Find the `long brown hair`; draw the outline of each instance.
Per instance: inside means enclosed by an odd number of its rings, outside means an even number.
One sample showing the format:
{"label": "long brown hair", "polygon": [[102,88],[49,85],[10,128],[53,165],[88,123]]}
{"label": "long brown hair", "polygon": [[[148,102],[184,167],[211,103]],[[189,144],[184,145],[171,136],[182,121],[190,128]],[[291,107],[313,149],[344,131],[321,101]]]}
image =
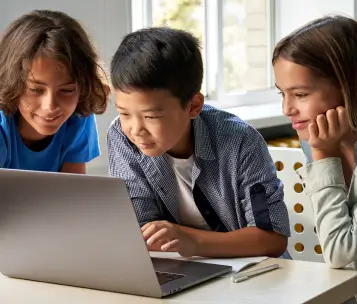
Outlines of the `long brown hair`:
{"label": "long brown hair", "polygon": [[75,113],[84,116],[103,113],[106,109],[108,101],[108,92],[105,73],[98,63],[98,56],[83,27],[74,19],[62,12],[45,10],[36,10],[22,16],[11,23],[5,31],[0,42],[0,109],[7,115],[15,114],[18,108],[19,99],[25,90],[27,78],[31,63],[35,56],[42,55],[60,62],[66,66],[80,89],[79,101]]}
{"label": "long brown hair", "polygon": [[346,110],[348,123],[353,130],[357,131],[357,22],[350,18],[339,15],[327,16],[315,20],[303,26],[281,40],[276,46],[273,53],[272,64],[280,57],[308,68],[315,76],[325,78],[340,89]]}

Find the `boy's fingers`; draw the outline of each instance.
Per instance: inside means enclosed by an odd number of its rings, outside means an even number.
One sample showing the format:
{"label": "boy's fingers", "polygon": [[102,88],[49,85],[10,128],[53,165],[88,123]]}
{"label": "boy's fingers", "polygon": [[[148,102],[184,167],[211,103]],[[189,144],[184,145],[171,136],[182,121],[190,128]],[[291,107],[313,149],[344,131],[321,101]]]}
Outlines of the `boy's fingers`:
{"label": "boy's fingers", "polygon": [[150,245],[163,239],[170,239],[170,232],[168,228],[163,228],[156,232],[147,239],[147,244]]}
{"label": "boy's fingers", "polygon": [[157,225],[150,225],[146,230],[142,232],[144,240],[147,240],[158,231],[160,230],[159,226]]}
{"label": "boy's fingers", "polygon": [[179,242],[178,238],[173,240],[169,241],[171,242],[165,243],[165,244],[161,246],[161,250],[164,251],[178,251],[177,249]]}

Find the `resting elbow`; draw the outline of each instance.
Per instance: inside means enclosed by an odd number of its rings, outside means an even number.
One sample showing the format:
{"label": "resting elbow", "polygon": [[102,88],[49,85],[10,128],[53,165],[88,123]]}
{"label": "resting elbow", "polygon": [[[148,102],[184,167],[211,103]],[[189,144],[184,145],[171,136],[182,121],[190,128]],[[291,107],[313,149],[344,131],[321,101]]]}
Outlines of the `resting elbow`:
{"label": "resting elbow", "polygon": [[328,266],[328,267],[333,268],[335,269],[344,267],[353,262],[353,259],[352,259],[343,253],[345,252],[333,252],[333,254],[330,250],[330,252],[326,252],[324,253],[324,257],[325,261]]}
{"label": "resting elbow", "polygon": [[267,249],[267,253],[266,255],[273,258],[278,258],[282,256],[285,252],[287,250],[288,242],[288,237],[285,236],[277,233],[274,233],[276,239],[270,243],[272,244],[272,245],[268,251]]}
{"label": "resting elbow", "polygon": [[341,244],[337,245],[333,244],[329,244],[328,246],[323,246],[323,253],[324,259],[327,265],[331,268],[340,268],[344,267],[356,260],[356,254],[355,250],[343,248],[345,247]]}

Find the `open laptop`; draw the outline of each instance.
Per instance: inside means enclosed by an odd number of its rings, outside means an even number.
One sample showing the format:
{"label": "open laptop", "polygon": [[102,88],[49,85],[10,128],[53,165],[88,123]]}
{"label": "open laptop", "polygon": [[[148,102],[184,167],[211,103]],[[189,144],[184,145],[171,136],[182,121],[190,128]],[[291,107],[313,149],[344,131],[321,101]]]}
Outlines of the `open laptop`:
{"label": "open laptop", "polygon": [[226,266],[170,259],[151,258],[148,251],[124,182],[117,178],[15,170],[0,169],[0,272],[5,276],[123,293],[154,297],[163,297],[231,271],[232,266]]}

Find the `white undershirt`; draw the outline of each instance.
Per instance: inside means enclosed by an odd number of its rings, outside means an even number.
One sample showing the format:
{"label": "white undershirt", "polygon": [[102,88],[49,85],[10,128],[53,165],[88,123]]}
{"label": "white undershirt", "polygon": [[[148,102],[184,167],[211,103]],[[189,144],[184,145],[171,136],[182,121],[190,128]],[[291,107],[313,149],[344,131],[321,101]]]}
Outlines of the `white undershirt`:
{"label": "white undershirt", "polygon": [[206,230],[210,230],[210,228],[202,216],[195,203],[193,195],[192,173],[194,162],[194,156],[192,155],[187,159],[180,159],[174,158],[166,153],[165,155],[166,159],[172,168],[175,174],[177,183],[177,189],[176,198],[179,204],[179,208],[181,223],[182,225],[187,226],[194,228]]}

